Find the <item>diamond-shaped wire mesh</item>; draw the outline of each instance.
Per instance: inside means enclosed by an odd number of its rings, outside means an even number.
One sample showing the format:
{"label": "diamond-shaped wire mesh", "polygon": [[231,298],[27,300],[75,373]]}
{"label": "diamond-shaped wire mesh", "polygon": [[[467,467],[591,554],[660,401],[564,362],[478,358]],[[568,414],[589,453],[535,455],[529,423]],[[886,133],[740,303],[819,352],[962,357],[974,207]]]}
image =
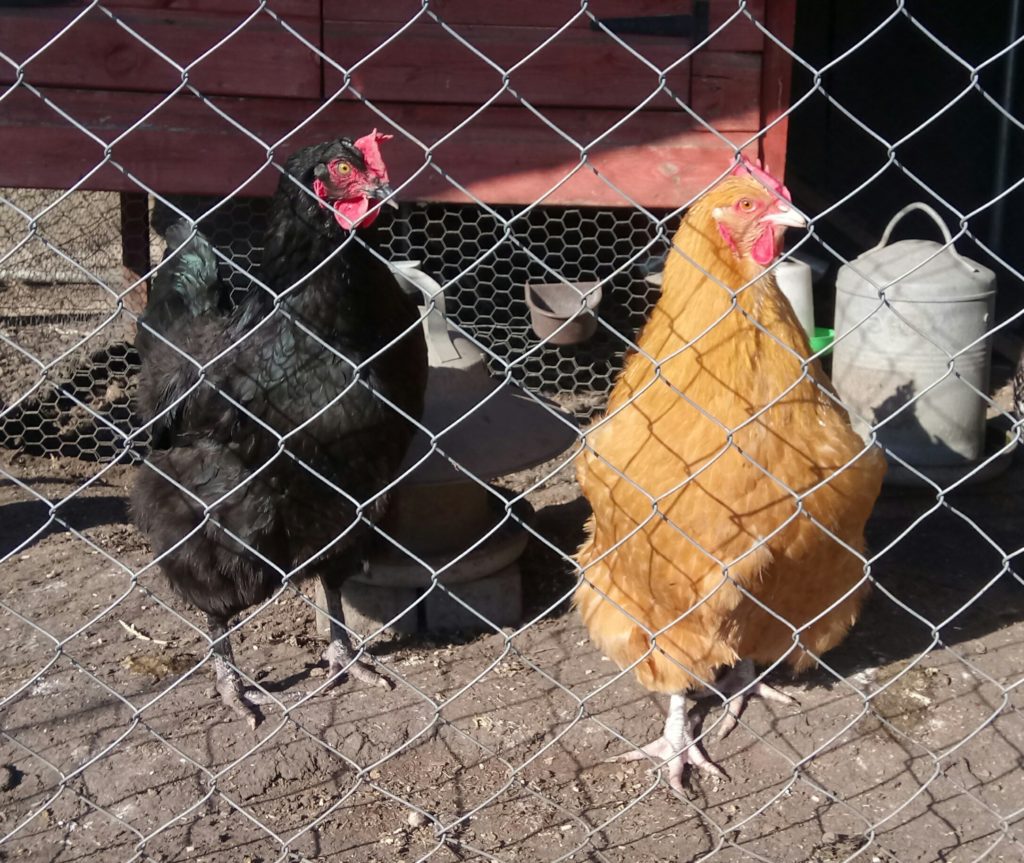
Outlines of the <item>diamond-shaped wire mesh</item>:
{"label": "diamond-shaped wire mesh", "polygon": [[[1022,25],[1018,0],[988,11],[950,3],[749,0],[524,2],[229,0],[209,6],[114,0],[72,6],[17,4],[0,7],[0,642],[0,860],[493,861],[1012,861],[1024,857],[1024,736],[1019,715],[1024,611],[1017,565],[1021,550],[1020,422],[1024,377],[1019,361],[1024,116],[1018,79]],[[396,137],[383,148],[399,209],[383,213],[374,249],[385,262],[415,261],[413,280],[444,305],[457,349],[484,366],[432,380],[418,438],[402,468],[386,479],[390,513],[361,498],[353,518],[373,535],[369,564],[355,567],[339,598],[313,587],[316,560],[269,560],[275,582],[229,625],[232,657],[159,571],[176,549],[157,554],[134,523],[129,491],[142,472],[161,469],[160,425],[139,411],[139,318],[163,273],[167,229],[184,216],[209,238],[226,292],[218,316],[264,290],[264,238],[271,194],[291,151],[341,133],[358,138],[374,126]],[[727,173],[742,153],[783,174],[810,229],[789,232],[786,257],[810,263],[818,356],[838,385],[813,387],[813,365],[783,345],[792,370],[778,391],[761,386],[756,359],[725,405],[748,405],[741,421],[706,411],[701,390],[672,376],[672,357],[648,355],[637,339],[660,298],[681,288],[660,270],[685,211]],[[659,734],[669,702],[639,684],[682,627],[698,627],[731,589],[756,606],[759,574],[804,554],[791,537],[825,550],[788,590],[807,592],[850,559],[873,595],[845,641],[796,678],[779,658],[757,669],[798,704],[753,701],[727,739],[716,738],[730,692],[721,676],[687,700],[698,744],[729,776],[720,780],[690,765],[682,792],[671,788],[667,752],[633,762],[609,760]],[[824,496],[883,446],[890,469],[860,548],[858,531],[829,520],[809,487],[791,488],[785,460],[746,442],[799,392],[846,407],[867,443],[847,465],[814,465]],[[631,355],[692,419],[677,441],[708,440],[705,462],[682,473],[620,466],[599,433],[645,402],[637,390],[605,412],[619,373]],[[934,206],[950,238],[914,214],[893,236],[936,239],[929,260],[957,251],[995,272],[1000,293],[951,296],[952,277],[926,282],[915,306],[857,256],[876,244],[891,215],[915,200]],[[607,558],[620,581],[650,573],[652,587],[617,617],[623,640],[640,632],[641,648],[624,663],[597,650],[570,599]],[[307,463],[291,449],[300,434],[233,400],[234,424],[271,437],[275,459],[247,466],[243,484],[192,506],[224,545],[262,554],[219,520],[223,504],[286,458],[297,480],[335,485],[332,464]],[[752,516],[719,517],[730,496],[723,466],[757,475],[776,497],[741,553],[718,556],[704,538]],[[577,285],[576,306],[598,304],[591,331],[570,345],[534,329],[525,291],[544,282]],[[676,566],[710,566],[716,587],[657,622],[668,589],[657,581],[666,527]],[[327,619],[342,617],[362,660],[388,676],[392,690],[351,677],[328,689]],[[707,349],[705,366],[723,387],[711,347],[737,315],[723,314],[696,334],[699,299],[676,311],[681,357]],[[207,690],[226,667],[270,699],[255,730]],[[576,466],[590,456],[620,477],[613,503],[576,482]],[[757,310],[741,350],[779,352],[778,320]],[[215,359],[200,345],[181,360],[196,392],[218,383]],[[583,570],[576,558],[591,510],[612,546]],[[709,500],[690,520],[675,520],[672,503],[700,485]],[[234,357],[254,354],[260,328],[217,343]],[[268,305],[268,320],[287,316],[303,285],[272,285],[289,296]],[[807,648],[813,621],[781,621],[794,648]],[[315,543],[327,555],[345,547],[349,522]],[[747,278],[729,286],[734,307],[761,288]],[[272,508],[297,508],[302,494],[278,487]],[[236,437],[218,454],[221,467],[252,443]],[[377,456],[379,436],[364,434],[354,457]],[[306,328],[325,354],[344,359],[336,343]],[[704,632],[713,648],[735,635],[725,626]],[[816,451],[795,419],[790,443]],[[301,423],[329,416],[334,393]],[[339,510],[353,510],[347,489],[335,488]],[[972,427],[969,455],[956,434]]]}

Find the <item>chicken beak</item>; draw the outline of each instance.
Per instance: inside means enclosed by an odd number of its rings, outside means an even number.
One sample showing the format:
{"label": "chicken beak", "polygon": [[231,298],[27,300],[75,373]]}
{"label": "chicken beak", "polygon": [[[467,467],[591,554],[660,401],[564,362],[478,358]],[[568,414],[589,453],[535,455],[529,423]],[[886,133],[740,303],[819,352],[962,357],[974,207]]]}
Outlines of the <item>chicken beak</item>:
{"label": "chicken beak", "polygon": [[807,226],[807,221],[800,213],[791,207],[780,202],[774,211],[762,217],[761,222],[767,222],[782,227],[786,227],[803,228]]}
{"label": "chicken beak", "polygon": [[398,205],[394,196],[394,191],[387,182],[381,182],[365,190],[369,198],[381,201],[383,205],[398,209]]}

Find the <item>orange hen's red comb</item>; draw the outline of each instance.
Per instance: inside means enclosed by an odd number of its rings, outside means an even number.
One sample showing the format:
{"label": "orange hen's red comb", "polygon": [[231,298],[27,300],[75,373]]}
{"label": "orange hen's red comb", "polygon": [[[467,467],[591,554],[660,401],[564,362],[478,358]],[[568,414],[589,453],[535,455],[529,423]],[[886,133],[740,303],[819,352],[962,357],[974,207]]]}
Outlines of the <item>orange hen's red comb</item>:
{"label": "orange hen's red comb", "polygon": [[787,201],[792,202],[791,194],[784,184],[762,168],[758,159],[755,163],[746,157],[742,157],[741,161],[734,168],[729,175],[734,176],[748,174],[752,176],[768,189]]}

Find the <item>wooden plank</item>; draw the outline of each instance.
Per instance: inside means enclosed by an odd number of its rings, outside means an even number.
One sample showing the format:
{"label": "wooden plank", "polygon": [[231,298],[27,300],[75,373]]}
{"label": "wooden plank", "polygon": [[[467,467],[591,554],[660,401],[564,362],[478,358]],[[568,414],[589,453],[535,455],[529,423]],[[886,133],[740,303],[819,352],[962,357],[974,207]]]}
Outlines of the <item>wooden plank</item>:
{"label": "wooden plank", "polygon": [[[0,52],[21,63],[45,46],[41,54],[26,66],[25,79],[34,85],[143,90],[149,92],[170,92],[181,83],[181,73],[128,31],[96,9],[68,27],[80,10],[76,7],[10,8],[0,13]],[[314,98],[321,93],[320,58],[265,14],[252,21],[189,71],[189,80],[206,94],[259,95]],[[157,11],[122,9],[117,14],[124,23],[180,65],[189,64],[234,31],[245,18],[244,13]],[[289,23],[315,44],[319,44],[319,20],[293,17]],[[0,82],[9,83],[15,79],[14,70],[6,63],[0,66]]]}
{"label": "wooden plank", "polygon": [[760,54],[710,51],[701,50],[695,54],[692,62],[691,105],[696,113],[722,132],[758,128],[761,118],[760,108],[762,60]]}
{"label": "wooden plank", "polygon": [[[103,5],[112,9],[141,9],[177,12],[208,13],[211,9],[211,0],[104,0]],[[295,16],[300,17],[319,17],[321,8],[320,0],[267,0],[266,8],[285,19]],[[216,11],[222,13],[241,13],[246,16],[253,11],[257,4],[252,0],[216,0],[215,7]]]}
{"label": "wooden plank", "polygon": [[[764,128],[780,118],[790,105],[792,70],[792,58],[788,52],[769,39],[765,44],[762,73],[761,116],[760,128]],[[761,139],[760,152],[765,168],[779,177],[784,177],[789,119],[784,116]],[[765,21],[767,29],[786,46],[792,48],[795,28],[796,0],[768,0]]]}
{"label": "wooden plank", "polygon": [[[731,159],[729,148],[710,133],[695,131],[684,112],[647,112],[635,117],[588,152],[589,165],[599,170],[621,193],[586,168],[546,196],[546,203],[627,207],[634,201],[652,207],[676,207],[687,201],[722,172]],[[241,193],[267,195],[275,188],[279,172],[265,165],[265,150],[190,97],[176,97],[112,149],[112,157],[153,189],[166,193],[227,194],[256,174]],[[359,136],[374,126],[397,134],[384,153],[401,200],[467,201],[467,197],[426,164],[423,151],[400,133],[403,128],[431,147],[467,118],[465,107],[436,105],[387,105],[393,123],[387,123],[360,103],[337,102],[296,133],[291,132],[320,106],[317,100],[219,99],[217,104],[268,142],[287,136],[277,151],[279,160],[296,147],[343,133]],[[484,200],[494,203],[531,203],[559,183],[580,161],[580,153],[524,109],[492,107],[431,152],[432,162]],[[0,162],[0,185],[138,191],[130,178],[110,165],[77,184],[103,157],[103,150],[24,89],[17,89],[0,105],[0,151],[10,155]],[[110,140],[144,113],[159,97],[150,94],[55,90],[46,94],[102,139]],[[545,114],[581,141],[591,141],[618,121],[621,112],[551,108]],[[753,129],[727,136],[739,142],[753,134]]]}
{"label": "wooden plank", "polygon": [[[519,0],[515,2],[481,2],[477,0],[430,0],[429,10],[449,24],[479,24],[557,27],[576,16],[581,10],[580,0]],[[372,3],[354,3],[349,0],[323,0],[324,20],[347,21],[375,21],[398,22],[408,21],[422,11],[422,0],[378,0]],[[597,17],[625,17],[688,14],[692,11],[692,0],[591,0],[586,8]],[[586,29],[589,25],[589,18],[581,16],[574,26]]]}
{"label": "wooden plank", "polygon": [[765,15],[765,4],[772,0],[750,0],[746,3],[741,0],[710,0],[709,17],[709,31],[713,34],[707,46],[710,50],[721,51],[739,51],[760,52],[764,49],[765,37],[750,19],[748,14],[758,21],[763,23]]}
{"label": "wooden plank", "polygon": [[[659,86],[659,74],[604,33],[575,29],[561,34],[552,43],[544,45],[551,31],[535,27],[462,25],[458,32],[477,50],[503,69],[510,69],[541,46],[540,50],[511,72],[509,80],[517,95],[535,106],[619,107],[629,109],[644,102]],[[348,22],[324,22],[325,53],[348,70],[376,50],[371,59],[351,70],[351,80],[357,91],[370,99],[430,103],[484,104],[503,88],[502,73],[457,40],[431,19],[424,18],[396,35],[386,23]],[[669,68],[691,46],[687,40],[656,37],[630,37],[629,43],[657,68]],[[682,62],[666,75],[668,87],[685,99],[690,91],[688,62]],[[335,93],[344,79],[329,63],[324,63],[325,93]],[[662,92],[647,108],[671,108],[674,102]],[[517,96],[505,91],[497,104],[516,104]]]}
{"label": "wooden plank", "polygon": [[[478,0],[432,0],[428,8],[446,23],[459,29],[465,24],[538,27],[553,30],[572,20],[571,28],[589,30],[591,20],[588,15],[579,15],[581,5],[579,0],[525,0],[483,3]],[[401,24],[409,21],[422,12],[422,0],[378,0],[374,2],[354,3],[349,0],[323,0],[323,16],[325,21],[342,22],[371,21]],[[693,0],[590,0],[586,9],[599,19],[691,14]],[[747,20],[738,20],[717,36],[713,46],[717,50],[760,51],[764,36]],[[742,7],[762,21],[765,0],[750,0],[744,4],[737,0],[709,0],[709,30],[716,30]]]}
{"label": "wooden plank", "polygon": [[[637,116],[606,141],[588,151],[587,165],[581,168],[579,152],[555,140],[544,126],[523,110],[497,108],[467,128],[469,139],[438,150],[437,161],[482,200],[494,203],[530,203],[543,197],[544,204],[595,206],[642,206],[672,208],[687,203],[720,175],[731,158],[731,149],[713,134],[688,128],[682,113],[648,112]],[[549,115],[579,141],[606,130],[614,118],[611,112],[581,112],[552,109]],[[428,177],[414,188],[416,198],[457,202],[467,199],[440,177]],[[727,136],[737,142],[749,136],[748,132]]]}

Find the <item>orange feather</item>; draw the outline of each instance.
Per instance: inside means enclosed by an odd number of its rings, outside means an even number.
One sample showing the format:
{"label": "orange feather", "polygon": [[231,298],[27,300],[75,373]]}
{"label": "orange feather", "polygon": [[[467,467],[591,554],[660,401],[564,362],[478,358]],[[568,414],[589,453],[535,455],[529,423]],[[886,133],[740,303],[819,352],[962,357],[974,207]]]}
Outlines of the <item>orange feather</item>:
{"label": "orange feather", "polygon": [[605,416],[591,427],[577,465],[579,482],[593,509],[586,540],[576,556],[584,576],[574,598],[596,646],[622,668],[632,667],[641,684],[653,691],[681,693],[714,679],[717,670],[745,658],[768,665],[783,657],[798,670],[841,641],[855,620],[868,590],[863,563],[864,527],[880,490],[886,462],[877,448],[867,446],[851,427],[846,412],[832,400],[829,381],[817,361],[804,363],[810,353],[807,339],[773,276],[724,239],[715,220],[719,209],[742,195],[771,200],[771,193],[749,176],[727,178],[690,208],[676,236],[663,275],[663,293],[613,389]]}

